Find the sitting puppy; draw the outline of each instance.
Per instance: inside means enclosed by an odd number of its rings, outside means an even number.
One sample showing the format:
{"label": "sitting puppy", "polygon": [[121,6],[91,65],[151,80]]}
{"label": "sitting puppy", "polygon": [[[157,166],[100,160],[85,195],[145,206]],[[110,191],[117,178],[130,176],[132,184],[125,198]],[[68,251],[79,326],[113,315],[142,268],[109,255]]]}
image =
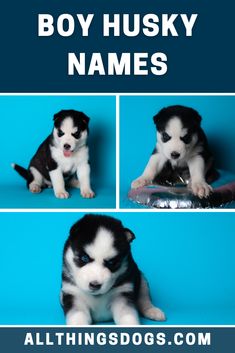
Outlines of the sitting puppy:
{"label": "sitting puppy", "polygon": [[66,318],[67,325],[87,325],[99,321],[107,321],[113,319],[117,325],[139,325],[138,311],[147,318],[160,321],[165,320],[165,315],[161,310],[153,306],[150,298],[148,285],[133,259],[130,248],[130,243],[135,237],[133,233],[128,229],[123,227],[122,223],[117,219],[107,216],[90,214],[85,216],[72,226],[69,237],[65,244],[63,256],[63,265],[61,298],[61,302]]}
{"label": "sitting puppy", "polygon": [[90,177],[89,154],[87,143],[88,129],[89,118],[84,113],[73,110],[63,110],[54,115],[54,127],[52,132],[40,146],[30,162],[28,170],[16,164],[11,165],[27,182],[27,186],[32,193],[39,193],[45,187],[52,186],[56,197],[64,199],[68,198],[69,194],[65,189],[65,180],[68,179],[70,186],[78,188],[80,187],[81,195],[86,198],[91,198],[95,196],[90,186]]}
{"label": "sitting puppy", "polygon": [[217,178],[218,174],[214,167],[211,153],[209,149],[207,139],[200,125],[201,121],[201,116],[194,109],[183,106],[177,105],[164,108],[154,117],[154,121],[157,131],[157,144],[142,175],[132,182],[131,188],[138,188],[153,183],[157,183],[165,185],[168,183],[173,184],[188,178],[189,182],[188,186],[194,194],[200,198],[208,197],[213,188],[206,182],[212,182]]}

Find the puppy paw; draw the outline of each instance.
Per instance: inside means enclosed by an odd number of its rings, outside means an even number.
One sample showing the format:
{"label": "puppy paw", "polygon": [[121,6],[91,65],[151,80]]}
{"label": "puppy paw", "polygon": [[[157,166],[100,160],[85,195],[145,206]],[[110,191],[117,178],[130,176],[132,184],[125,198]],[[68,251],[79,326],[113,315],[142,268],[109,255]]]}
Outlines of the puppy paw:
{"label": "puppy paw", "polygon": [[192,191],[194,195],[199,197],[200,199],[205,198],[207,198],[213,190],[212,187],[205,182],[204,181],[202,182],[192,182],[189,186],[189,187]]}
{"label": "puppy paw", "polygon": [[91,320],[89,316],[82,312],[76,312],[72,313],[69,313],[66,318],[66,325],[72,326],[89,325],[91,324]]}
{"label": "puppy paw", "polygon": [[29,190],[33,193],[40,193],[41,192],[41,188],[38,184],[34,183],[31,183],[29,186]]}
{"label": "puppy paw", "polygon": [[147,309],[144,311],[144,316],[149,319],[151,320],[158,321],[165,321],[166,319],[166,317],[163,311],[156,307],[152,307]]}
{"label": "puppy paw", "polygon": [[138,319],[139,318],[134,315],[128,314],[126,314],[122,316],[122,317],[118,323],[120,325],[128,326],[131,325],[129,326],[139,325],[140,323]]}
{"label": "puppy paw", "polygon": [[90,189],[83,189],[85,190],[81,190],[81,194],[83,198],[93,198],[95,197],[95,193]]}
{"label": "puppy paw", "polygon": [[140,177],[138,178],[131,183],[131,188],[134,189],[139,188],[144,186],[152,184],[151,183],[151,181],[142,177]]}
{"label": "puppy paw", "polygon": [[64,190],[65,191],[60,191],[55,193],[55,196],[60,199],[68,199],[70,195],[69,194],[68,192]]}
{"label": "puppy paw", "polygon": [[66,321],[66,325],[71,326],[75,326],[88,325],[92,324],[85,318],[70,318],[72,319],[67,319]]}

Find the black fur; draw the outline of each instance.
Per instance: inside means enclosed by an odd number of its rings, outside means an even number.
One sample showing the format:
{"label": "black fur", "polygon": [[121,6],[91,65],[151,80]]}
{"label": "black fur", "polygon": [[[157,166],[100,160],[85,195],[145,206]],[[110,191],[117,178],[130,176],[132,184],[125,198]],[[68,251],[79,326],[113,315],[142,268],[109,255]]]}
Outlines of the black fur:
{"label": "black fur", "polygon": [[72,308],[73,304],[73,296],[70,294],[63,294],[63,309],[65,314]]}
{"label": "black fur", "polygon": [[173,105],[175,106],[171,106],[161,109],[153,118],[154,122],[158,131],[163,132],[169,120],[174,116],[180,117],[181,120],[183,124],[191,133],[200,129],[200,124],[202,119],[198,112],[192,108],[187,107],[179,105]]}
{"label": "black fur", "polygon": [[30,179],[29,178],[29,171],[23,167],[17,164],[13,164],[13,167],[19,174],[21,176],[26,180]]}
{"label": "black fur", "polygon": [[74,110],[61,110],[61,111],[55,114],[53,119],[54,121],[54,126],[57,128],[59,128],[62,122],[65,118],[69,116],[73,118],[74,126],[78,127],[78,131],[83,131],[85,130],[90,131],[88,130],[88,126],[90,119],[89,117],[88,117],[82,112]]}

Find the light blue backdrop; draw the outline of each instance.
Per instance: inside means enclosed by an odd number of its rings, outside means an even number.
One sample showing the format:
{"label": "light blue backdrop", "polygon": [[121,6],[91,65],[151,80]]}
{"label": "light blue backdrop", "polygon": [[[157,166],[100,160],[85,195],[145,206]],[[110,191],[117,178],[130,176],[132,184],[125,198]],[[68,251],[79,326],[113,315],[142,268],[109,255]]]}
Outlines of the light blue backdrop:
{"label": "light blue backdrop", "polygon": [[[1,130],[0,149],[2,153],[0,182],[0,207],[50,207],[55,208],[59,207],[96,208],[100,207],[104,208],[115,207],[115,171],[116,115],[115,96],[109,96],[0,96],[1,126]],[[11,168],[10,164],[14,162],[26,167],[42,141],[51,133],[53,125],[53,115],[62,109],[73,109],[80,110],[87,114],[90,118],[90,134],[89,139],[92,183],[97,195],[96,199],[86,200],[81,198],[79,190],[72,189],[71,192],[72,197],[68,200],[59,200],[55,198],[51,189],[44,190],[40,195],[33,195],[26,189],[24,180]]]}
{"label": "light blue backdrop", "polygon": [[[233,213],[161,213],[149,212],[147,213],[128,213],[110,214],[122,220],[124,225],[134,231],[136,238],[132,244],[134,258],[149,281],[153,302],[164,310],[168,319],[166,324],[235,324],[235,258],[234,254],[235,242],[235,218]],[[62,310],[59,303],[59,295],[61,280],[62,249],[71,225],[81,217],[81,213],[0,213],[0,218],[2,234],[0,252],[0,269],[1,273],[0,290],[0,324],[63,324],[64,320]],[[142,320],[146,324],[154,324],[150,321]]]}
{"label": "light blue backdrop", "polygon": [[131,182],[141,174],[155,146],[156,136],[156,129],[153,121],[153,117],[161,108],[171,105],[179,104],[188,106],[198,110],[202,118],[202,126],[207,136],[216,161],[217,167],[235,173],[235,154],[232,152],[235,151],[235,96],[125,96],[120,98],[120,176],[121,190],[120,199],[122,207],[135,207],[135,205],[127,201],[127,193],[130,187]]}

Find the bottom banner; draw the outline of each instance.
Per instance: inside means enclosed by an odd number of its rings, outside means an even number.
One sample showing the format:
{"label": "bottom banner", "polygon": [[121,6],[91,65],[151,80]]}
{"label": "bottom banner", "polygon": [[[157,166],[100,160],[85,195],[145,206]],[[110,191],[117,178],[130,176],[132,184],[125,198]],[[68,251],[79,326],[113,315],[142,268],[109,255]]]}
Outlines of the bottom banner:
{"label": "bottom banner", "polygon": [[131,327],[109,326],[72,327],[60,326],[47,327],[37,326],[20,327],[10,326],[2,326],[0,329],[0,344],[2,352],[18,353],[31,352],[73,352],[81,350],[84,352],[120,352],[129,352],[134,349],[137,352],[194,352],[217,352],[232,353],[235,349],[235,326],[175,326],[171,327],[161,326],[145,326]]}

